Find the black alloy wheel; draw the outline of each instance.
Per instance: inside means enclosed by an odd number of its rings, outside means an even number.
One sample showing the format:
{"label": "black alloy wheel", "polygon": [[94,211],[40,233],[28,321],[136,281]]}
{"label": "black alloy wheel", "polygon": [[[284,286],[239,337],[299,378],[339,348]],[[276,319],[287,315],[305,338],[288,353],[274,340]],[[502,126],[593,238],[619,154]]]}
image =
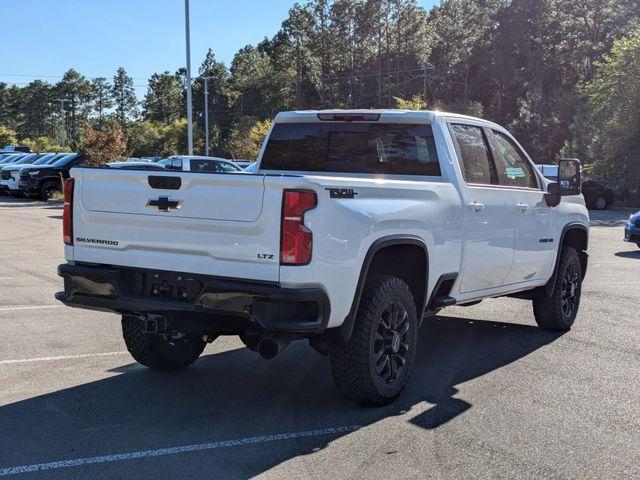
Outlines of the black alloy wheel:
{"label": "black alloy wheel", "polygon": [[410,330],[409,315],[405,307],[398,302],[388,304],[380,316],[375,339],[373,345],[373,359],[375,363],[375,369],[380,380],[386,383],[393,383],[402,374],[408,359],[410,347],[407,336]]}

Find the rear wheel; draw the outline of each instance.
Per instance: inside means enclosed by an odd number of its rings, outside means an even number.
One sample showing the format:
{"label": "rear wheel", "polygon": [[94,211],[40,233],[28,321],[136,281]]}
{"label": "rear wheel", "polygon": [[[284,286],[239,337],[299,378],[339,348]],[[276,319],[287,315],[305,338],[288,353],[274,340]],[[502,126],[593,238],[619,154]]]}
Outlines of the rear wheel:
{"label": "rear wheel", "polygon": [[122,323],[123,337],[129,352],[137,362],[152,369],[159,370],[172,370],[184,368],[195,362],[203,351],[206,344],[200,336],[178,333],[168,335],[152,334],[144,332],[144,322],[138,318],[126,315],[122,315]]}
{"label": "rear wheel", "polygon": [[396,277],[381,275],[376,275],[367,281],[356,319],[352,336],[346,345],[335,348],[330,354],[331,370],[337,387],[342,394],[358,404],[378,406],[390,403],[396,399],[404,389],[409,378],[416,351],[418,323],[415,304],[411,291],[404,281]]}
{"label": "rear wheel", "polygon": [[594,201],[594,205],[596,209],[601,210],[603,210],[607,208],[607,203],[606,199],[602,196],[598,196]]}
{"label": "rear wheel", "polygon": [[61,192],[61,187],[60,182],[53,180],[46,180],[42,185],[40,189],[40,199],[44,201],[48,200],[52,197],[55,192]]}
{"label": "rear wheel", "polygon": [[554,331],[569,331],[573,324],[579,308],[581,293],[582,275],[580,259],[578,253],[573,247],[566,246],[561,249],[561,255],[555,282],[554,294],[549,298],[544,291],[532,302],[536,321],[541,328]]}

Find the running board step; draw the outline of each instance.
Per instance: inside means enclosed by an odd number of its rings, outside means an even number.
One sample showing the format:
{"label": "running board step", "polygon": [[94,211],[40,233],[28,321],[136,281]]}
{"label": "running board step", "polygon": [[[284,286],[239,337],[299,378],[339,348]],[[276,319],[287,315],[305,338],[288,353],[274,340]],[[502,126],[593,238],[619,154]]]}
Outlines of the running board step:
{"label": "running board step", "polygon": [[456,299],[450,296],[440,296],[435,298],[433,304],[433,308],[442,308],[455,305],[456,303]]}

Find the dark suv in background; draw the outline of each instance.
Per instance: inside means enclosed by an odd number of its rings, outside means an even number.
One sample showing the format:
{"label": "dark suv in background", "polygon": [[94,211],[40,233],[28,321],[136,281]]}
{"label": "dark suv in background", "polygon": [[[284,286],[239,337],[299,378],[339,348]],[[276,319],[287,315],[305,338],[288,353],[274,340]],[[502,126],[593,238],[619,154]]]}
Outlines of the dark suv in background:
{"label": "dark suv in background", "polygon": [[582,191],[587,207],[590,209],[604,210],[613,206],[614,196],[613,190],[596,181],[590,180],[586,180],[582,182]]}
{"label": "dark suv in background", "polygon": [[54,192],[61,191],[63,180],[69,178],[69,172],[71,168],[81,165],[84,158],[76,153],[70,153],[55,161],[53,164],[32,166],[22,169],[20,173],[19,190],[27,196],[41,200],[48,200]]}

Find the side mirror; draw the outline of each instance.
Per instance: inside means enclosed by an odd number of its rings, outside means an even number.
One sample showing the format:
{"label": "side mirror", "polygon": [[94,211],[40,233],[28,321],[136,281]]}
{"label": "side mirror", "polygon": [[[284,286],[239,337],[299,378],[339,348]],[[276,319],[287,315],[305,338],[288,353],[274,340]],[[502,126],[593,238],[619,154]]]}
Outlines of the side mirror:
{"label": "side mirror", "polygon": [[581,164],[579,160],[575,159],[560,159],[558,165],[558,192],[560,196],[578,195],[581,194]]}
{"label": "side mirror", "polygon": [[560,159],[558,163],[558,182],[553,182],[548,185],[547,192],[544,197],[549,207],[555,207],[559,205],[562,196],[569,196],[581,194],[581,164],[579,160],[575,159]]}

